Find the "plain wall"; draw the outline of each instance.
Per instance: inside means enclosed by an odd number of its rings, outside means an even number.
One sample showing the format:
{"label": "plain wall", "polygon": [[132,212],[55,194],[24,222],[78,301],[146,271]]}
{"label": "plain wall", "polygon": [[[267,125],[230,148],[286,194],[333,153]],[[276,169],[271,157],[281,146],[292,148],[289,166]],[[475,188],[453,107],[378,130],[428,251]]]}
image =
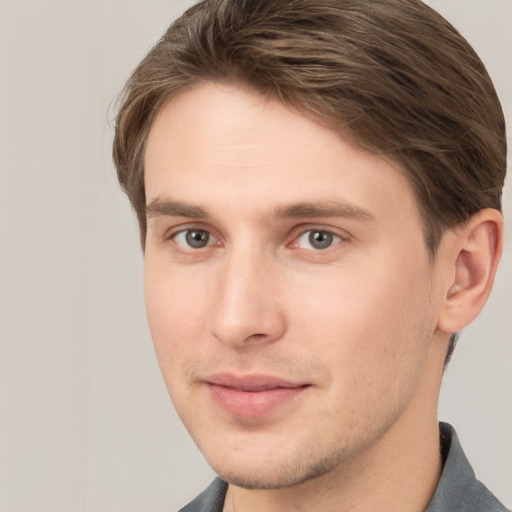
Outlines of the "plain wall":
{"label": "plain wall", "polygon": [[[191,2],[163,0],[140,1],[128,0],[0,0],[0,509],[6,512],[136,512],[177,510],[207,484],[213,475],[182,427],[171,406],[156,363],[146,323],[142,294],[142,258],[135,221],[116,182],[110,155],[115,97],[132,69],[177,14]],[[443,384],[440,417],[454,424],[479,477],[508,505],[512,505],[512,236],[512,186],[505,189],[506,245],[503,263],[490,301],[480,318],[464,332]],[[487,65],[502,100],[508,121],[512,126],[512,2],[508,0],[431,0],[431,4],[447,17],[470,40]]]}

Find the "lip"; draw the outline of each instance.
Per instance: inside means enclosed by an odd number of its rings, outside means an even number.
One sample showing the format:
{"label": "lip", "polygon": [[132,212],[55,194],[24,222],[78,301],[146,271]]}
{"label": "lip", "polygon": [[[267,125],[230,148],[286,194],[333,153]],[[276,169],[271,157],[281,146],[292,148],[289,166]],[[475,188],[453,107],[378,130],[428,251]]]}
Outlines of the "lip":
{"label": "lip", "polygon": [[310,384],[291,382],[274,376],[258,374],[239,376],[227,373],[218,373],[205,379],[210,395],[214,402],[230,415],[246,418],[257,418],[267,415],[294,400],[308,388]]}

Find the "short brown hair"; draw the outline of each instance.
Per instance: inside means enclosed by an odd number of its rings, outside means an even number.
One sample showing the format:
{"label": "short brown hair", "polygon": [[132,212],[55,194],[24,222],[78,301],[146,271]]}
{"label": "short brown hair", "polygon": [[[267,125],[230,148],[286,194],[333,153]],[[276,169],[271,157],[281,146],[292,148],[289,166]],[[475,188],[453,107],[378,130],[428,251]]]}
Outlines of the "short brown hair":
{"label": "short brown hair", "polygon": [[146,232],[144,176],[144,154],[146,141],[154,116],[168,100],[201,81],[232,81],[276,97],[292,108],[351,135],[363,147],[398,161],[412,183],[421,213],[427,249],[433,258],[444,231],[466,221],[479,210],[487,208],[501,209],[501,195],[506,169],[506,145],[504,116],[492,82],[482,62],[468,43],[445,19],[419,0],[204,0],[192,7],[176,20],[131,75],[120,98],[113,152],[120,182],[137,214],[143,245]]}
{"label": "short brown hair", "polygon": [[117,118],[113,153],[119,179],[137,215],[143,241],[146,230],[144,175],[145,142],[154,117],[166,101],[200,81],[236,81],[274,95],[293,108],[327,122],[334,128],[347,129],[360,144],[373,152],[384,153],[402,164],[412,182],[422,214],[427,248],[434,255],[443,231],[467,220],[481,208],[501,209],[501,195],[506,169],[506,145],[504,116],[491,80],[481,61],[465,39],[443,18],[419,0],[292,0],[204,0],[191,8],[172,24],[165,34],[134,71],[124,89]]}

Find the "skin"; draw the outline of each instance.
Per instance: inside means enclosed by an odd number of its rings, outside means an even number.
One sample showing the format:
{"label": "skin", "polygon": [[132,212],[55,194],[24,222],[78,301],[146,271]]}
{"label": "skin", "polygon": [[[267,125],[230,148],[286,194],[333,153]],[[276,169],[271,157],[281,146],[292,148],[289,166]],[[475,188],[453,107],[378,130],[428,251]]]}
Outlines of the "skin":
{"label": "skin", "polygon": [[[224,510],[424,510],[435,489],[441,469],[436,408],[449,334],[469,322],[485,301],[496,268],[477,264],[468,249],[463,260],[459,257],[472,232],[480,251],[497,259],[500,248],[487,249],[500,221],[496,216],[446,234],[434,262],[428,258],[415,196],[399,165],[367,152],[336,133],[288,110],[279,102],[238,86],[203,83],[171,100],[157,115],[147,141],[145,168],[148,226],[145,250],[145,294],[149,323],[160,367],[169,392],[182,421],[215,471],[230,483]],[[238,376],[270,375],[304,387],[296,395],[259,416],[227,412],[212,397],[209,379],[220,372]],[[470,312],[463,295],[475,285],[475,267],[487,281]],[[204,247],[190,247],[193,229],[208,239]],[[312,234],[326,242],[326,247],[318,248]]]}

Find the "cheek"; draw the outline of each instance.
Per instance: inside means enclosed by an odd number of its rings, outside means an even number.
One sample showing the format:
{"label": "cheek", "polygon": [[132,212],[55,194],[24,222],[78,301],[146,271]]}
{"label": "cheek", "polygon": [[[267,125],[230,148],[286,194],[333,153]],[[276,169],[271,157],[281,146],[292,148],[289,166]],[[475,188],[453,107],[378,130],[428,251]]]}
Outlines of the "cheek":
{"label": "cheek", "polygon": [[178,370],[184,360],[191,359],[197,350],[198,344],[203,337],[207,313],[202,306],[206,301],[206,290],[192,279],[174,275],[168,272],[158,272],[146,267],[144,279],[144,287],[146,308],[149,325],[157,357],[166,381],[171,372],[171,368]]}
{"label": "cheek", "polygon": [[367,385],[381,381],[384,387],[387,381],[396,380],[396,373],[404,375],[410,371],[415,372],[419,369],[425,354],[429,331],[434,326],[428,300],[428,286],[425,272],[419,266],[415,269],[407,269],[405,263],[395,262],[391,257],[387,263],[382,259],[379,265],[374,262],[369,272],[367,266],[354,265],[332,275],[316,279],[301,286],[308,292],[295,295],[296,329],[297,339],[310,340],[314,345],[314,354],[332,368],[333,378],[346,381],[363,381]]}
{"label": "cheek", "polygon": [[398,321],[402,322],[402,317],[407,318],[409,310],[413,308],[414,297],[407,292],[408,288],[417,289],[412,283],[406,283],[405,278],[399,278],[399,272],[390,267],[381,271],[374,265],[371,272],[364,267],[348,266],[333,272],[295,277],[295,293],[290,296],[295,304],[293,308],[295,312],[299,312],[298,318],[304,318],[303,325],[334,332],[339,331],[339,335],[354,335],[359,332],[362,337],[366,333],[391,327]]}

